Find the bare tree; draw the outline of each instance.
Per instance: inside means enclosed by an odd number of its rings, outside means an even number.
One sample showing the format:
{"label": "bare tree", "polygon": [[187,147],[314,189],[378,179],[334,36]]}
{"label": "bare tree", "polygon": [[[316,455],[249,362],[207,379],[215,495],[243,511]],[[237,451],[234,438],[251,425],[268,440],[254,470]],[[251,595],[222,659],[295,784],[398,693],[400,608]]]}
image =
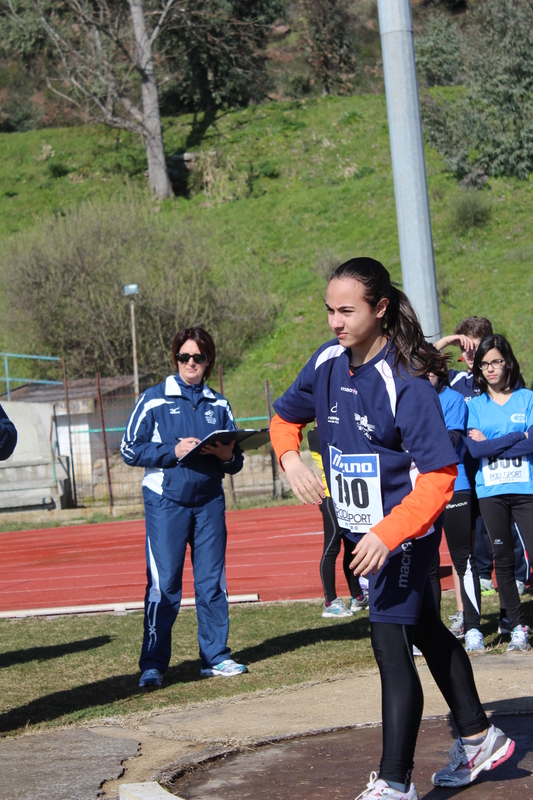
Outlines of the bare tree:
{"label": "bare tree", "polygon": [[161,198],[174,196],[166,165],[159,105],[159,97],[154,58],[154,46],[164,27],[177,0],[129,0],[128,5],[121,0],[65,0],[61,3],[51,3],[47,0],[7,0],[9,12],[14,22],[23,29],[38,21],[46,33],[51,44],[53,69],[47,77],[47,82],[52,91],[76,107],[82,116],[141,136],[146,146],[149,180],[155,194]]}

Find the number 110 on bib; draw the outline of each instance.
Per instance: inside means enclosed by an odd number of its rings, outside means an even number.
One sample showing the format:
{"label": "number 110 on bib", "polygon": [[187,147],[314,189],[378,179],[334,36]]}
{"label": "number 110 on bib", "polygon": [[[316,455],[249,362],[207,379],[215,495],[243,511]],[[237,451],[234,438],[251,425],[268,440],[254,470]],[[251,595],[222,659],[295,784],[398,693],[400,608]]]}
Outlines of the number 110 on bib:
{"label": "number 110 on bib", "polygon": [[342,528],[347,528],[353,532],[363,533],[367,532],[383,518],[383,510],[381,493],[379,455],[375,454],[346,454],[330,445],[330,481],[331,493],[339,524]]}

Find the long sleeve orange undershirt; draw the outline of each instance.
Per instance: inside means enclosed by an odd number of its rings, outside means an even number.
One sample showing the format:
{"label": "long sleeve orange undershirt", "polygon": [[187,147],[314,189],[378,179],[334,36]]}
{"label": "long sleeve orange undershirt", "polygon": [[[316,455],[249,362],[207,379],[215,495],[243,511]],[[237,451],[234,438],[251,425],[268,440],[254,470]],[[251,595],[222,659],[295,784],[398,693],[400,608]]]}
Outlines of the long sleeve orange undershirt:
{"label": "long sleeve orange undershirt", "polygon": [[[382,520],[371,529],[391,551],[404,541],[425,535],[432,524],[442,512],[452,497],[457,470],[456,465],[450,465],[437,470],[417,476],[414,489]],[[294,450],[298,452],[302,437],[303,424],[290,423],[275,415],[271,422],[270,433],[272,445],[279,460],[287,450]]]}

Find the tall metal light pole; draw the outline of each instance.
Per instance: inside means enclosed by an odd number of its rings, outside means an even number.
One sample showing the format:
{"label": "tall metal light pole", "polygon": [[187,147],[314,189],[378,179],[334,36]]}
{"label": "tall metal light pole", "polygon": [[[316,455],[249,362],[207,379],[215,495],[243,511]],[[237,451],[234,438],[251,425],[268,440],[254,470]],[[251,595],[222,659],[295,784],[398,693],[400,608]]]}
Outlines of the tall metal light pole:
{"label": "tall metal light pole", "polygon": [[417,81],[410,0],[378,0],[378,10],[390,139],[402,272],[403,286],[420,318],[426,338],[435,340],[441,337],[441,327],[433,248]]}
{"label": "tall metal light pole", "polygon": [[138,284],[130,284],[124,286],[124,296],[131,296],[130,303],[132,341],[133,359],[134,381],[134,389],[136,402],[139,397],[139,383],[137,359],[135,321],[135,313],[134,309],[135,305],[134,298],[139,292]]}

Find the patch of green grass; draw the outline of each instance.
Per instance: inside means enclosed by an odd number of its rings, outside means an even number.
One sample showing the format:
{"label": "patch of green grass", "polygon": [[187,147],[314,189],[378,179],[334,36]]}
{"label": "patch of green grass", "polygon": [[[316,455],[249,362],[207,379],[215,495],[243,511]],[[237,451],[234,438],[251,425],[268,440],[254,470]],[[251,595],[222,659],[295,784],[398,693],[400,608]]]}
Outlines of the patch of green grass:
{"label": "patch of green grass", "polygon": [[[355,618],[325,621],[321,616],[322,602],[234,606],[230,608],[230,644],[233,656],[249,665],[250,673],[232,681],[201,680],[196,635],[196,616],[194,610],[182,610],[175,626],[171,663],[162,688],[157,691],[140,691],[137,686],[139,674],[137,664],[142,634],[142,615],[137,613],[120,616],[102,615],[0,621],[0,733],[14,734],[26,729],[41,729],[101,717],[107,717],[247,694],[259,690],[274,689],[347,674],[375,666],[369,638],[368,613],[364,612]],[[497,633],[499,604],[496,598],[483,598],[482,628],[489,654],[504,652],[507,643]],[[454,596],[447,592],[443,598],[442,616],[444,620],[455,610]],[[526,596],[523,600],[526,623],[533,625],[533,597]]]}
{"label": "patch of green grass", "polygon": [[[155,212],[173,219],[183,215],[199,225],[216,243],[218,265],[252,263],[255,271],[267,275],[283,305],[272,333],[246,351],[239,367],[225,374],[225,390],[238,417],[265,414],[264,379],[270,380],[273,399],[280,395],[319,344],[331,337],[323,307],[325,283],[314,267],[330,251],[342,258],[365,254],[382,260],[397,283],[402,284],[385,97],[374,95],[349,97],[316,97],[303,101],[277,102],[219,114],[211,125],[189,115],[164,120],[167,154],[185,150],[208,154],[215,152],[222,167],[220,175],[241,199],[220,203],[202,193],[157,203],[144,194]],[[533,273],[529,267],[533,244],[533,229],[530,224],[533,182],[493,178],[484,193],[491,198],[491,217],[484,226],[456,233],[450,229],[450,213],[462,192],[434,149],[425,148],[438,282],[441,287],[442,332],[451,332],[460,318],[474,314],[490,317],[496,330],[510,338],[528,385],[533,377],[533,316],[523,312],[533,295]],[[0,135],[0,177],[4,189],[0,197],[0,235],[32,226],[46,213],[61,213],[65,208],[86,199],[98,203],[146,186],[144,151],[140,142],[130,135],[97,127],[85,127]],[[55,159],[70,172],[53,178],[49,165]],[[0,342],[9,343],[9,331],[0,329]]]}

